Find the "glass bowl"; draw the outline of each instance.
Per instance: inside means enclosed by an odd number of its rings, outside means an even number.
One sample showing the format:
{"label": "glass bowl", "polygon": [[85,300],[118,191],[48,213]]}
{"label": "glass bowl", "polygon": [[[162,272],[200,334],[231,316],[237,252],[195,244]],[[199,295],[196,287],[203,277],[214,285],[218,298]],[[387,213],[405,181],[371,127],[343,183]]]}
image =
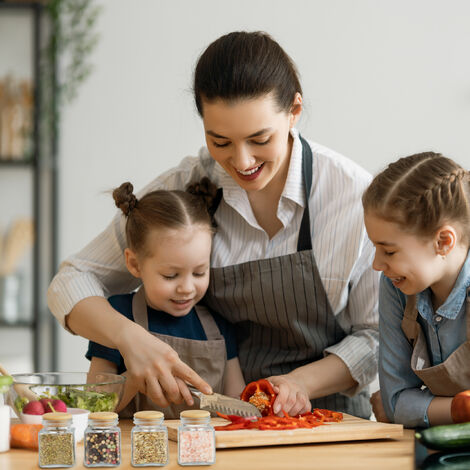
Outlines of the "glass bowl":
{"label": "glass bowl", "polygon": [[21,374],[12,374],[14,383],[6,394],[6,402],[14,409],[19,417],[26,402],[47,398],[59,399],[65,402],[67,408],[76,408],[85,409],[91,412],[102,411],[114,411],[121,399],[124,387],[125,377],[120,375],[109,373],[100,373],[92,374],[84,372],[47,372],[43,373]]}

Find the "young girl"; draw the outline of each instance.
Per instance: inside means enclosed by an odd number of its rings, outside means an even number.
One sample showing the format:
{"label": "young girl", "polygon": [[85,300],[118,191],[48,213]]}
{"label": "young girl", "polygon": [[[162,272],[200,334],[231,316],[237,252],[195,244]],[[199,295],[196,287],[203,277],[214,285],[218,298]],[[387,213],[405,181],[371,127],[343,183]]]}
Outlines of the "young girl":
{"label": "young girl", "polygon": [[[111,305],[123,315],[172,346],[182,360],[207,381],[214,391],[238,397],[245,386],[237,356],[236,339],[229,323],[198,303],[208,289],[211,246],[214,229],[207,209],[212,203],[216,190],[206,179],[188,188],[189,192],[159,190],[148,193],[139,200],[135,197],[131,183],[125,183],[112,192],[115,202],[127,218],[125,233],[128,247],[124,251],[126,265],[130,273],[141,281],[142,285],[136,293],[117,295],[108,298]],[[123,416],[128,417],[140,409],[161,409],[167,418],[178,418],[183,406],[173,405],[163,409],[158,407],[144,395],[139,394],[135,384],[127,379],[123,396],[118,408]],[[91,342],[86,356],[91,360],[90,372],[100,372],[125,373],[126,367],[119,351]],[[181,387],[180,392],[188,403],[193,399],[185,393],[186,387]]]}
{"label": "young girl", "polygon": [[381,395],[376,397],[374,409],[380,416],[382,406],[388,420],[412,427],[451,423],[450,405],[453,395],[470,387],[470,174],[452,160],[432,152],[427,152],[400,159],[392,164],[375,178],[363,196],[366,230],[376,249],[373,268],[383,272],[379,293],[380,337],[379,368]]}

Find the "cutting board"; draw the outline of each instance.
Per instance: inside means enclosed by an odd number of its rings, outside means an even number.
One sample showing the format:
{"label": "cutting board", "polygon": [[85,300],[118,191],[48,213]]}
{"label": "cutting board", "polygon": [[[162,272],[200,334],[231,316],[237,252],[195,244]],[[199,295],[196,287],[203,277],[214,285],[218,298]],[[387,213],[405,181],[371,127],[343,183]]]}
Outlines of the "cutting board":
{"label": "cutting board", "polygon": [[[279,430],[268,431],[250,430],[216,431],[216,448],[248,447],[293,444],[348,441],[378,439],[397,439],[403,437],[403,425],[380,423],[359,418],[343,413],[344,419],[338,423],[330,423],[311,429]],[[179,425],[179,420],[165,420],[168,430],[169,439],[177,442],[177,429]],[[222,425],[229,423],[221,418],[212,418],[212,425]]]}

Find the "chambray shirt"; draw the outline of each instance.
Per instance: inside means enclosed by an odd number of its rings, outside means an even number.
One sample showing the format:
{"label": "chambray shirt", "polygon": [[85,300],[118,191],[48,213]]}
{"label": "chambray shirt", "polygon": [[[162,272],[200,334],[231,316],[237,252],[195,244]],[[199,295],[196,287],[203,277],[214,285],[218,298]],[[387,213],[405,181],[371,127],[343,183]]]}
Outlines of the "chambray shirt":
{"label": "chambray shirt", "polygon": [[[382,400],[387,417],[393,422],[402,424],[408,427],[429,427],[427,411],[429,405],[434,396],[417,375],[411,369],[412,348],[401,327],[407,296],[393,286],[391,280],[382,275],[380,286],[379,301],[379,377]],[[467,340],[466,335],[466,292],[470,285],[470,251],[452,290],[445,303],[434,312],[431,299],[430,287],[417,295],[418,320],[426,339],[430,361],[433,366],[443,362],[463,343]]]}

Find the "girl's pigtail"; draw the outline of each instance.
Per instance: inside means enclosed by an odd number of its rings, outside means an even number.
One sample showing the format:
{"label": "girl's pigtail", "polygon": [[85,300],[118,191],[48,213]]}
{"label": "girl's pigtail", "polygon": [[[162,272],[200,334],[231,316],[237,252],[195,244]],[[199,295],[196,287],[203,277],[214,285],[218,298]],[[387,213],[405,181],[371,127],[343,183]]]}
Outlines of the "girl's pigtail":
{"label": "girl's pigtail", "polygon": [[128,217],[131,212],[136,206],[138,202],[137,198],[133,193],[133,185],[129,182],[125,182],[113,191],[113,198],[117,207]]}
{"label": "girl's pigtail", "polygon": [[196,196],[200,198],[204,203],[211,218],[212,224],[214,228],[217,226],[214,218],[214,214],[221,197],[221,191],[218,190],[216,185],[213,184],[209,178],[203,177],[200,181],[189,185],[186,189],[187,192]]}

